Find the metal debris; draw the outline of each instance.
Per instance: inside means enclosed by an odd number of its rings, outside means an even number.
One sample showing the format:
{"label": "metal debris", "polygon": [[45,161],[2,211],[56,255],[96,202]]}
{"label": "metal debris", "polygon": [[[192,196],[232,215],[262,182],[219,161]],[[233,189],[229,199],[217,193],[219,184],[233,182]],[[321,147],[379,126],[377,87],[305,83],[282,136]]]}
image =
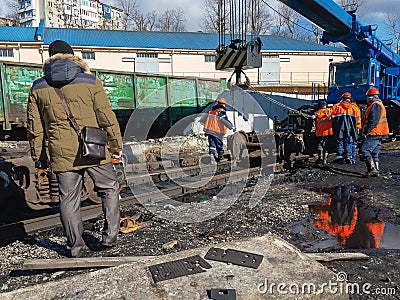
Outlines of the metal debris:
{"label": "metal debris", "polygon": [[188,275],[204,272],[207,271],[204,269],[210,269],[211,265],[198,255],[196,255],[187,258],[168,262],[155,265],[149,266],[149,270],[151,274],[154,281],[155,282],[166,280]]}
{"label": "metal debris", "polygon": [[263,260],[263,256],[261,255],[230,249],[225,250],[220,248],[212,248],[206,253],[205,259],[230,263],[241,266],[253,268],[257,269]]}
{"label": "metal debris", "polygon": [[163,243],[162,249],[167,250],[169,250],[173,248],[177,245],[178,245],[178,241],[177,240],[173,240],[169,242],[168,242],[164,244]]}

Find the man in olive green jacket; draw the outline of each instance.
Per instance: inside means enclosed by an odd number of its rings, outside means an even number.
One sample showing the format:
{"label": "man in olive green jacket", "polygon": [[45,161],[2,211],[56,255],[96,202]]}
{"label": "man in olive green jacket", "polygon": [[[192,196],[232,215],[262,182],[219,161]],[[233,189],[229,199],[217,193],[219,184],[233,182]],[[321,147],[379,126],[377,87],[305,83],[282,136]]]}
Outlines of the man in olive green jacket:
{"label": "man in olive green jacket", "polygon": [[[72,47],[64,41],[56,40],[50,44],[49,49],[50,58],[45,61],[43,68],[44,76],[33,83],[29,95],[27,111],[27,120],[28,138],[31,150],[31,155],[37,167],[44,167],[46,161],[50,160],[52,171],[56,173],[59,185],[60,207],[61,220],[67,237],[67,247],[72,257],[78,257],[85,243],[82,238],[83,228],[80,210],[80,199],[82,188],[83,176],[86,171],[93,180],[97,193],[101,196],[105,221],[101,243],[105,246],[114,246],[119,229],[119,213],[118,184],[115,173],[111,163],[111,156],[117,158],[121,157],[122,139],[118,123],[107,96],[100,80],[90,73],[87,63],[79,57],[75,56]],[[80,158],[79,149],[79,137],[68,118],[60,98],[53,87],[59,88],[77,122],[81,128],[87,126],[105,129],[107,134],[109,150],[104,161]],[[44,145],[45,138],[48,142],[48,152]]]}

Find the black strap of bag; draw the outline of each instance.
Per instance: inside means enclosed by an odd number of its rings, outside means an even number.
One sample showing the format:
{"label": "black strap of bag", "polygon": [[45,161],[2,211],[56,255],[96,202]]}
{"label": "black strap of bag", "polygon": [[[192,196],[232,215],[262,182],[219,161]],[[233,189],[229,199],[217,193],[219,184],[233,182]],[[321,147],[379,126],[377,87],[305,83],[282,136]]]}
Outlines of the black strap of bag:
{"label": "black strap of bag", "polygon": [[81,131],[79,126],[76,121],[74,116],[70,110],[70,109],[60,89],[56,88],[54,88],[55,91],[59,97],[65,110],[67,114],[68,119],[71,121],[73,127],[77,132],[79,136],[81,132]]}

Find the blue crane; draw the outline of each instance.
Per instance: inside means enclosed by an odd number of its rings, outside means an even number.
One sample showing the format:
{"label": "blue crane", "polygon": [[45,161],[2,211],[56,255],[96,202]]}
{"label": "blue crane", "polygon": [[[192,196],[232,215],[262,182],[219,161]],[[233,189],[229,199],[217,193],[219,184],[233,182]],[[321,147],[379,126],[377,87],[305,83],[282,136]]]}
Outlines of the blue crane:
{"label": "blue crane", "polygon": [[345,92],[349,92],[353,95],[353,99],[359,103],[364,103],[366,91],[372,87],[380,89],[381,97],[388,110],[389,125],[392,131],[399,132],[400,118],[400,56],[375,36],[376,25],[364,25],[358,20],[354,11],[348,12],[331,0],[279,0],[319,27],[323,30],[322,43],[342,43],[352,55],[353,60],[344,62],[330,64],[329,71],[328,103],[334,103],[339,101],[341,95]]}

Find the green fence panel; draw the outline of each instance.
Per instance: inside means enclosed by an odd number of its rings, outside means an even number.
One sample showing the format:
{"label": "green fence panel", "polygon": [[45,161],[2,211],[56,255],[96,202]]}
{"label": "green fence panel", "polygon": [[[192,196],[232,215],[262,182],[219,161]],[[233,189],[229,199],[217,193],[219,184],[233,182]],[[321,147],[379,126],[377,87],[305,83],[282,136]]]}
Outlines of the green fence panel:
{"label": "green fence panel", "polygon": [[167,84],[166,77],[159,76],[155,76],[135,75],[135,82],[136,102],[138,108],[148,108],[155,107],[153,108],[167,107]]}
{"label": "green fence panel", "polygon": [[196,83],[194,79],[173,78],[169,78],[168,81],[169,90],[170,104],[171,107],[192,107],[197,108],[196,91]]}
{"label": "green fence panel", "polygon": [[11,122],[19,122],[26,119],[26,112],[28,95],[33,82],[34,81],[42,76],[42,72],[40,67],[18,66],[6,65],[5,71],[6,91],[6,101],[8,101],[9,107],[9,117]]}
{"label": "green fence panel", "polygon": [[133,76],[129,74],[121,74],[107,73],[99,72],[98,75],[102,82],[105,90],[110,100],[113,110],[134,109],[135,106],[134,101]]}
{"label": "green fence panel", "polygon": [[213,81],[209,80],[199,79],[198,82],[199,107],[204,107],[208,105],[210,103],[216,100],[218,96],[226,87],[226,82],[224,81]]}
{"label": "green fence panel", "polygon": [[[3,74],[4,69],[3,66],[0,66],[1,70],[0,68],[0,122],[4,122],[5,121],[4,114],[4,102],[5,98],[3,95],[3,85],[5,85],[5,81],[2,79],[4,79],[2,74]],[[0,126],[0,130],[2,129]]]}

